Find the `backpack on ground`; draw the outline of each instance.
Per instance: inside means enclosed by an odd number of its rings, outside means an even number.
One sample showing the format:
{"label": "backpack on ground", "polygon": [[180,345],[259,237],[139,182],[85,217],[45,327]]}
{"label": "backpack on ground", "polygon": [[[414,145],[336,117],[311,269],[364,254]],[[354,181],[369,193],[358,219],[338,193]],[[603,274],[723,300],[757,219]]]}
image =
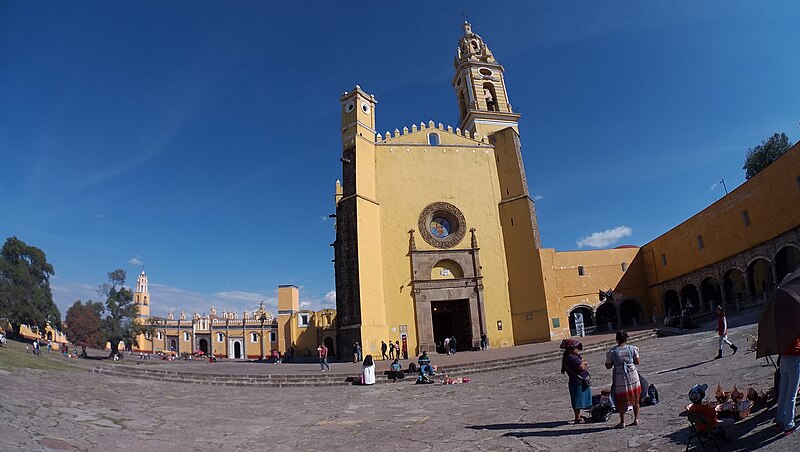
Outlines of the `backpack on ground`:
{"label": "backpack on ground", "polygon": [[645,400],[646,402],[646,406],[656,405],[659,401],[659,395],[657,390],[654,384],[650,384],[648,388],[647,393]]}

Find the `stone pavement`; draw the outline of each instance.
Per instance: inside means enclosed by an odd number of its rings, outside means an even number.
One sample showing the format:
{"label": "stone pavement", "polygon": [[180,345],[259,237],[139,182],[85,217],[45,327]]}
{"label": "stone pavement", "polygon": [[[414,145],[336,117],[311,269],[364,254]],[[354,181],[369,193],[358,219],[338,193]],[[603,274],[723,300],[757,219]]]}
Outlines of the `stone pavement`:
{"label": "stone pavement", "polygon": [[[771,384],[773,368],[747,351],[746,336],[755,333],[758,309],[732,314],[730,338],[741,347],[738,354],[714,361],[717,343],[712,324],[686,335],[644,340],[635,344],[641,348],[641,370],[659,389],[662,403],[642,409],[642,425],[618,430],[610,429],[614,422],[574,425],[567,423],[571,416],[565,375],[559,373],[560,360],[473,375],[472,383],[456,385],[414,385],[410,381],[366,387],[360,386],[265,388],[196,385],[109,376],[80,369],[50,373],[29,369],[0,371],[0,450],[162,450],[249,450],[258,449],[291,450],[493,450],[502,451],[525,450],[684,450],[689,424],[677,415],[689,404],[685,394],[694,383],[757,388],[766,391]],[[734,427],[738,440],[723,445],[724,450],[800,450],[800,433],[784,438],[768,429],[774,416],[774,405],[760,408]],[[598,392],[610,384],[610,372],[603,367],[603,351],[585,353]]]}

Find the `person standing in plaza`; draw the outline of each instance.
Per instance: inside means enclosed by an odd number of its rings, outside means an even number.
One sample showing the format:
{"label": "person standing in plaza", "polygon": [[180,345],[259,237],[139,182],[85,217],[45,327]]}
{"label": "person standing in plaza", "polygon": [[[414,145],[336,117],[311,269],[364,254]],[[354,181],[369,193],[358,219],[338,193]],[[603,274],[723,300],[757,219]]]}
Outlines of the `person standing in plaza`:
{"label": "person standing in plaza", "polygon": [[388,347],[385,341],[382,341],[381,346],[382,359],[385,360],[389,359],[388,358],[387,353]]}
{"label": "person standing in plaza", "polygon": [[394,359],[399,358],[399,353],[398,356],[395,356],[395,347],[394,343],[390,340],[388,344],[389,348],[389,357],[390,359]]}
{"label": "person standing in plaza", "polygon": [[580,415],[580,411],[591,409],[592,405],[592,394],[590,384],[590,375],[588,371],[588,365],[578,352],[578,350],[582,350],[582,343],[576,340],[570,339],[565,339],[561,345],[563,349],[561,373],[568,373],[569,378],[568,385],[571,403],[574,414],[573,422],[576,424],[585,423],[584,419]]}
{"label": "person standing in plaza", "polygon": [[443,342],[443,346],[448,356],[449,354],[450,356],[450,338],[448,337],[446,337]]}
{"label": "person standing in plaza", "polygon": [[450,345],[450,354],[455,354],[457,350],[457,342],[455,336],[454,336],[450,338],[449,347]]}
{"label": "person standing in plaza", "polygon": [[620,423],[613,428],[625,428],[624,417],[628,407],[633,405],[634,420],[630,425],[639,425],[639,403],[641,395],[641,386],[636,366],[640,364],[638,348],[627,343],[629,335],[626,331],[620,330],[615,334],[618,345],[607,352],[605,365],[607,369],[613,369],[612,375],[616,407],[620,417]]}
{"label": "person standing in plaza", "polygon": [[800,334],[782,351],[780,358],[780,376],[777,390],[778,392],[775,429],[782,431],[786,435],[791,434],[797,427],[795,420],[795,405],[798,388],[800,385]]}
{"label": "person standing in plaza", "polygon": [[728,344],[733,351],[734,356],[738,350],[738,347],[728,340],[727,335],[727,323],[724,308],[720,305],[716,306],[717,320],[717,333],[719,337],[718,350],[718,355],[714,358],[719,360],[722,356],[723,343]]}
{"label": "person standing in plaza", "polygon": [[321,371],[330,370],[330,367],[327,361],[328,352],[328,348],[327,348],[324,343],[319,346],[317,350],[319,355],[319,359]]}

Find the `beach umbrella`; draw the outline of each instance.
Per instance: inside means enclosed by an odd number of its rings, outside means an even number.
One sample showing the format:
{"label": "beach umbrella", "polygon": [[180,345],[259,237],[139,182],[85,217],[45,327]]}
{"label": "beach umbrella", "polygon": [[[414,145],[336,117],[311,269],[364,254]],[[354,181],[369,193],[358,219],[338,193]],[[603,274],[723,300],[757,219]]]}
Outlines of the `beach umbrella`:
{"label": "beach umbrella", "polygon": [[763,310],[758,329],[757,358],[781,353],[790,342],[800,335],[800,267],[786,277],[773,292]]}

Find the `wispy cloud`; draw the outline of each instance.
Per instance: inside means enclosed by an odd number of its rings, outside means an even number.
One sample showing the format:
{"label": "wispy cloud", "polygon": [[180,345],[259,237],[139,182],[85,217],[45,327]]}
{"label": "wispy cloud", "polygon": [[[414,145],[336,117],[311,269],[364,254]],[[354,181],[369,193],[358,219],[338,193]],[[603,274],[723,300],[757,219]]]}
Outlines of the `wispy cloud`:
{"label": "wispy cloud", "polygon": [[710,188],[710,190],[714,191],[713,190],[718,186],[718,183],[713,183]]}
{"label": "wispy cloud", "polygon": [[53,299],[61,312],[62,318],[66,316],[66,311],[78,300],[86,301],[90,300],[95,301],[103,300],[97,285],[93,285],[65,280],[54,275],[50,278],[50,283]]}
{"label": "wispy cloud", "polygon": [[542,195],[535,195],[533,198],[534,201],[538,201],[544,198],[544,196]]}
{"label": "wispy cloud", "polygon": [[335,303],[336,299],[336,290],[332,290],[325,294],[324,298],[325,302],[332,303],[336,304]]}
{"label": "wispy cloud", "polygon": [[631,235],[633,231],[632,229],[626,226],[619,226],[617,227],[600,232],[595,232],[588,236],[582,237],[576,242],[579,248],[583,248],[585,246],[595,248],[604,248],[616,243],[623,238]]}
{"label": "wispy cloud", "polygon": [[142,264],[142,262],[138,257],[134,256],[130,260],[126,261],[131,265],[136,266],[141,266]]}

